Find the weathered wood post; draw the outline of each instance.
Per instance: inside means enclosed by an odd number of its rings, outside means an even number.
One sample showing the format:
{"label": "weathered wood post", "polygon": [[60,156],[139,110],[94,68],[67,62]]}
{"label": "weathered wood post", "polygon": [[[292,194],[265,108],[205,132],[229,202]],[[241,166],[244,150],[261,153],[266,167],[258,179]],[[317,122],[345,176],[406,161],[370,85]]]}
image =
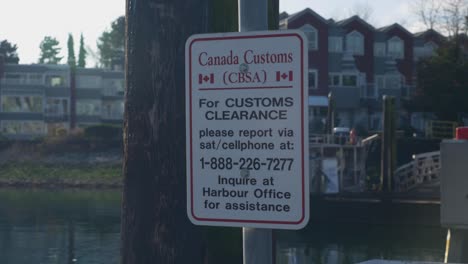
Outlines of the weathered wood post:
{"label": "weathered wood post", "polygon": [[185,110],[184,49],[187,38],[192,34],[206,32],[208,28],[208,0],[126,0],[126,80],[124,128],[124,162],[123,167],[124,183],[122,209],[121,252],[121,264],[188,263],[203,263],[204,244],[199,228],[190,223],[186,214],[185,134]]}
{"label": "weathered wood post", "polygon": [[333,94],[331,91],[328,95],[328,100],[327,117],[325,129],[325,134],[330,135],[334,134],[333,133],[333,129],[335,125],[335,110],[334,103],[335,105]]}
{"label": "weathered wood post", "polygon": [[396,165],[396,122],[395,99],[394,97],[383,95],[383,128],[381,150],[381,175],[380,179],[381,185],[381,190],[385,192],[392,192],[392,186],[393,176]]}

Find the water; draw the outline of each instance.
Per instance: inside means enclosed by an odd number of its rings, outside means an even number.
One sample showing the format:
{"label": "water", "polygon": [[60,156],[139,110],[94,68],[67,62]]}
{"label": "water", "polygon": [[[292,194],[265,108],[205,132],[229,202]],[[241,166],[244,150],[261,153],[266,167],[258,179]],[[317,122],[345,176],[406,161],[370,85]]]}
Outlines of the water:
{"label": "water", "polygon": [[119,256],[120,226],[120,197],[119,192],[111,191],[62,191],[58,192],[46,191],[0,190],[0,264],[52,264],[85,263],[89,264],[118,263]]}
{"label": "water", "polygon": [[[120,219],[120,191],[97,191],[69,190],[65,191],[25,190],[0,190],[0,263],[5,264],[69,264],[73,263],[100,264],[108,264],[119,263]],[[324,263],[354,263],[375,258],[390,259],[430,261],[443,261],[445,241],[445,229],[419,226],[376,226],[349,224],[317,224],[300,231],[280,231],[275,233],[277,240],[277,264]],[[230,259],[230,263],[241,263],[240,229],[234,228],[209,228],[209,237],[216,240],[213,256],[214,263],[228,263],[225,259]]]}
{"label": "water", "polygon": [[418,261],[436,261],[443,262],[446,231],[438,228],[406,226],[366,225],[348,224],[344,225],[323,225],[312,227],[305,231],[294,232],[288,231],[279,233],[277,264],[316,263],[357,263],[372,259],[384,259]]}

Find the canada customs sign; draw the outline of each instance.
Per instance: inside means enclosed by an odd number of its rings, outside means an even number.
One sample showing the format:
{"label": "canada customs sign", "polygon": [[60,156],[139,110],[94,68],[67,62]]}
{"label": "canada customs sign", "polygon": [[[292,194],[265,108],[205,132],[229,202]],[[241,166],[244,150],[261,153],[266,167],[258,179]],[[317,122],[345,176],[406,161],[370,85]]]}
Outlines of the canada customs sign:
{"label": "canada customs sign", "polygon": [[307,224],[309,215],[308,144],[307,77],[307,41],[303,34],[297,31],[277,31],[273,32],[259,32],[195,35],[189,38],[186,44],[186,72],[187,210],[188,216],[194,224],[205,225],[291,229],[299,229]]}

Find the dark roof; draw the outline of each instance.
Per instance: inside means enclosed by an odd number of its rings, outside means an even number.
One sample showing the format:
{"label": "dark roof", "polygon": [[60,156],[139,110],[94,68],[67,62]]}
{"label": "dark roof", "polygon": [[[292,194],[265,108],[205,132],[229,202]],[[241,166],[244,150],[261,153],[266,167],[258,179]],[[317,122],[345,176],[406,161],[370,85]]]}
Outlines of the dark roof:
{"label": "dark roof", "polygon": [[439,37],[445,39],[445,36],[444,36],[435,30],[433,29],[429,29],[424,31],[418,32],[413,34],[414,37],[423,37],[429,34],[434,34]]}
{"label": "dark roof", "polygon": [[5,72],[33,72],[42,73],[48,71],[55,70],[64,71],[68,71],[70,66],[66,65],[58,65],[38,64],[5,64]]}
{"label": "dark roof", "polygon": [[287,12],[283,12],[279,14],[279,20],[282,20],[290,16],[289,15]]}
{"label": "dark roof", "polygon": [[392,29],[397,28],[401,30],[408,35],[412,36],[413,34],[410,32],[405,28],[399,24],[397,23],[395,23],[384,27],[382,27],[376,30],[383,32],[387,32]]}
{"label": "dark roof", "polygon": [[344,26],[353,21],[357,21],[362,24],[369,28],[370,30],[374,31],[375,29],[374,27],[358,16],[356,15],[355,15],[351,17],[340,21],[337,21],[336,24],[340,26]]}
{"label": "dark roof", "polygon": [[306,14],[310,14],[317,18],[321,21],[326,24],[329,22],[317,13],[309,8],[305,8],[304,10],[294,13],[283,19],[279,19],[283,21],[285,20],[290,21],[292,21]]}
{"label": "dark roof", "polygon": [[102,69],[98,68],[78,68],[80,67],[76,68],[76,73],[80,75],[102,75],[100,74],[104,71]]}
{"label": "dark roof", "polygon": [[105,78],[116,78],[123,79],[124,77],[124,72],[122,71],[103,71],[102,73],[102,77]]}

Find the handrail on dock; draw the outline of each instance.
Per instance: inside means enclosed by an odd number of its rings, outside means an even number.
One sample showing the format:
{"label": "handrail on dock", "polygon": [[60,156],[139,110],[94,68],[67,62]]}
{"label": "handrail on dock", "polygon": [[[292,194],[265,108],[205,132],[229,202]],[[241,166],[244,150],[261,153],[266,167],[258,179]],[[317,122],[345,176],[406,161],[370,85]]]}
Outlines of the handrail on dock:
{"label": "handrail on dock", "polygon": [[408,191],[417,187],[425,183],[428,183],[440,180],[440,169],[441,165],[440,158],[440,151],[436,151],[432,152],[413,155],[413,161],[401,166],[396,170],[394,175],[395,189],[400,192]]}

